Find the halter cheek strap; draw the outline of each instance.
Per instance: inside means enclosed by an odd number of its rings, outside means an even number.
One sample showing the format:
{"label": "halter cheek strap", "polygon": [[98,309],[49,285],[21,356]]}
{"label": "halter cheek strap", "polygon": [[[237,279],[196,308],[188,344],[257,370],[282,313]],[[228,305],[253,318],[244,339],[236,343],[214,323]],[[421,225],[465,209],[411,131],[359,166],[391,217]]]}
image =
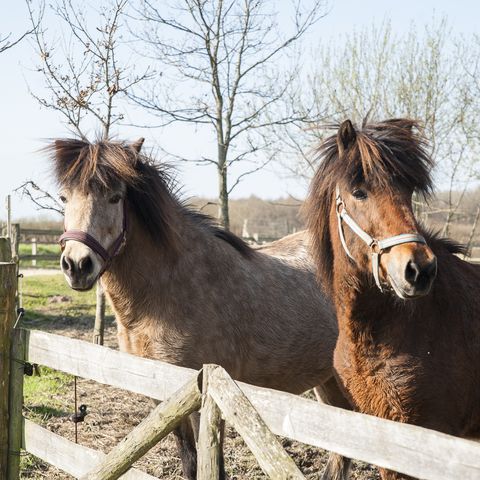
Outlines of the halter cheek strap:
{"label": "halter cheek strap", "polygon": [[347,224],[352,231],[367,244],[371,251],[372,259],[372,271],[377,287],[383,292],[379,276],[380,262],[380,257],[384,250],[399,245],[412,242],[417,243],[426,244],[425,238],[418,234],[411,233],[398,235],[379,240],[376,239],[363,230],[347,212],[345,206],[344,202],[340,194],[338,185],[336,188],[336,210],[339,234],[342,245],[348,257],[354,261],[355,260],[347,246],[344,233],[343,223]]}
{"label": "halter cheek strap", "polygon": [[114,257],[119,253],[126,242],[127,226],[127,216],[125,202],[123,205],[123,213],[122,230],[120,234],[109,248],[105,249],[95,238],[87,233],[80,230],[66,230],[59,238],[61,249],[63,251],[65,247],[66,241],[71,240],[77,241],[84,244],[100,256],[103,261],[103,266],[99,275],[100,276],[107,270]]}

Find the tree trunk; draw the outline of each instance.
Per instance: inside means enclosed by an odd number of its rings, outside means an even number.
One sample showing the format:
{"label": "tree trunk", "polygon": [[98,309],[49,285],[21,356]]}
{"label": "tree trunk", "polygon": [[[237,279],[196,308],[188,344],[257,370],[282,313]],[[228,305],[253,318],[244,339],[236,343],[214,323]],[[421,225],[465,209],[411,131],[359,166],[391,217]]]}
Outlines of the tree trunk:
{"label": "tree trunk", "polygon": [[226,147],[223,145],[218,145],[218,163],[217,165],[219,185],[219,207],[218,216],[222,225],[223,225],[226,230],[230,230],[229,211],[229,198],[227,180],[227,165],[226,161],[227,151]]}

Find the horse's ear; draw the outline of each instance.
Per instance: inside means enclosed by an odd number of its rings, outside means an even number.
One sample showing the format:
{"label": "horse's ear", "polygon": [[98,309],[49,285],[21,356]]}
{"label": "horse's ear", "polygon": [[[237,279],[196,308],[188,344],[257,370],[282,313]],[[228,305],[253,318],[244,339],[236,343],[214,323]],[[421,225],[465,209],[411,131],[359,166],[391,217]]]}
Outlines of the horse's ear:
{"label": "horse's ear", "polygon": [[142,147],[145,140],[146,139],[142,137],[138,139],[138,140],[131,144],[131,147],[138,153],[140,153]]}
{"label": "horse's ear", "polygon": [[340,126],[337,135],[337,144],[339,152],[339,156],[341,157],[346,149],[347,149],[355,142],[357,135],[354,127],[351,121],[347,118]]}

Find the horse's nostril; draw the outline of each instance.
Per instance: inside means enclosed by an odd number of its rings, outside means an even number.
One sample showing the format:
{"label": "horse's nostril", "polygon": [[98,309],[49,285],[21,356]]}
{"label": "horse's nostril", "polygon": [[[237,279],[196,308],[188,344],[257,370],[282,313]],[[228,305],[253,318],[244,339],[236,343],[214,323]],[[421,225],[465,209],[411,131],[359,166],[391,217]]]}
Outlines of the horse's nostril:
{"label": "horse's nostril", "polygon": [[63,256],[61,261],[61,265],[63,270],[69,272],[69,273],[73,273],[75,269],[74,266],[74,262],[67,256]]}
{"label": "horse's nostril", "polygon": [[87,274],[92,272],[93,268],[93,262],[90,256],[89,256],[82,258],[79,263],[79,269],[82,274]]}
{"label": "horse's nostril", "polygon": [[427,286],[430,282],[432,280],[435,278],[437,270],[437,263],[435,258],[427,263],[420,266],[416,263],[412,261],[408,261],[405,271],[405,280],[412,285],[419,287]]}
{"label": "horse's nostril", "polygon": [[421,270],[419,266],[414,262],[410,260],[407,264],[405,271],[405,279],[411,284],[415,284],[417,281],[421,273]]}

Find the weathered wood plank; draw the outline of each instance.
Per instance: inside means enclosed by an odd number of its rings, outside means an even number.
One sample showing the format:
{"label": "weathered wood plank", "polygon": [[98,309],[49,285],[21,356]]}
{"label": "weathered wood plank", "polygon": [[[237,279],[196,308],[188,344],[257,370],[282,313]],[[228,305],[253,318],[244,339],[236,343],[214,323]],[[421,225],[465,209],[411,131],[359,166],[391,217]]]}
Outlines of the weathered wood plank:
{"label": "weathered wood plank", "polygon": [[197,449],[198,454],[197,459],[197,480],[217,480],[220,478],[221,442],[221,437],[222,419],[220,410],[213,399],[209,394],[209,378],[210,374],[216,367],[216,365],[204,365],[202,371],[203,371],[202,394],[202,402],[199,433]]}
{"label": "weathered wood plank", "polygon": [[22,444],[23,422],[22,414],[23,400],[24,366],[23,362],[25,355],[25,330],[16,328],[14,331],[12,340],[10,362],[9,425],[9,455],[7,473],[8,471],[7,480],[18,480],[20,477],[20,452]]}
{"label": "weathered wood plank", "polygon": [[252,386],[238,382],[239,386],[261,416],[269,428],[276,434],[307,444],[323,448],[343,455],[397,471],[426,480],[478,480],[480,476],[480,444],[412,425],[402,424],[325,405],[290,394]]}
{"label": "weathered wood plank", "polygon": [[1,263],[0,264],[0,479],[7,478],[7,470],[9,446],[8,432],[9,402],[10,351],[11,347],[12,332],[15,320],[15,307],[16,285],[17,281],[16,272],[16,263]]}
{"label": "weathered wood plank", "polygon": [[242,437],[254,455],[263,471],[272,479],[304,479],[304,477],[293,461],[285,451],[279,441],[269,429],[242,391],[222,367],[215,366],[209,373],[209,394],[220,408],[227,422],[231,423]]}
{"label": "weathered wood plank", "polygon": [[116,480],[131,467],[131,465],[176,427],[177,427],[184,417],[199,409],[201,404],[201,394],[198,384],[198,380],[196,376],[164,402],[157,406],[150,414],[107,454],[105,458],[86,475],[81,477],[82,480]]}
{"label": "weathered wood plank", "polygon": [[39,331],[29,330],[27,334],[27,359],[32,363],[37,363],[78,376],[145,395],[158,400],[165,400],[170,396],[181,386],[197,375],[197,371],[180,367],[157,361],[139,357],[83,341]]}
{"label": "weathered wood plank", "polygon": [[[106,455],[102,452],[74,443],[42,427],[27,419],[24,419],[24,441],[23,448],[37,457],[69,474],[78,478],[91,470],[92,466],[104,459]],[[121,477],[124,480],[156,480],[156,478],[139,470],[131,469]]]}

